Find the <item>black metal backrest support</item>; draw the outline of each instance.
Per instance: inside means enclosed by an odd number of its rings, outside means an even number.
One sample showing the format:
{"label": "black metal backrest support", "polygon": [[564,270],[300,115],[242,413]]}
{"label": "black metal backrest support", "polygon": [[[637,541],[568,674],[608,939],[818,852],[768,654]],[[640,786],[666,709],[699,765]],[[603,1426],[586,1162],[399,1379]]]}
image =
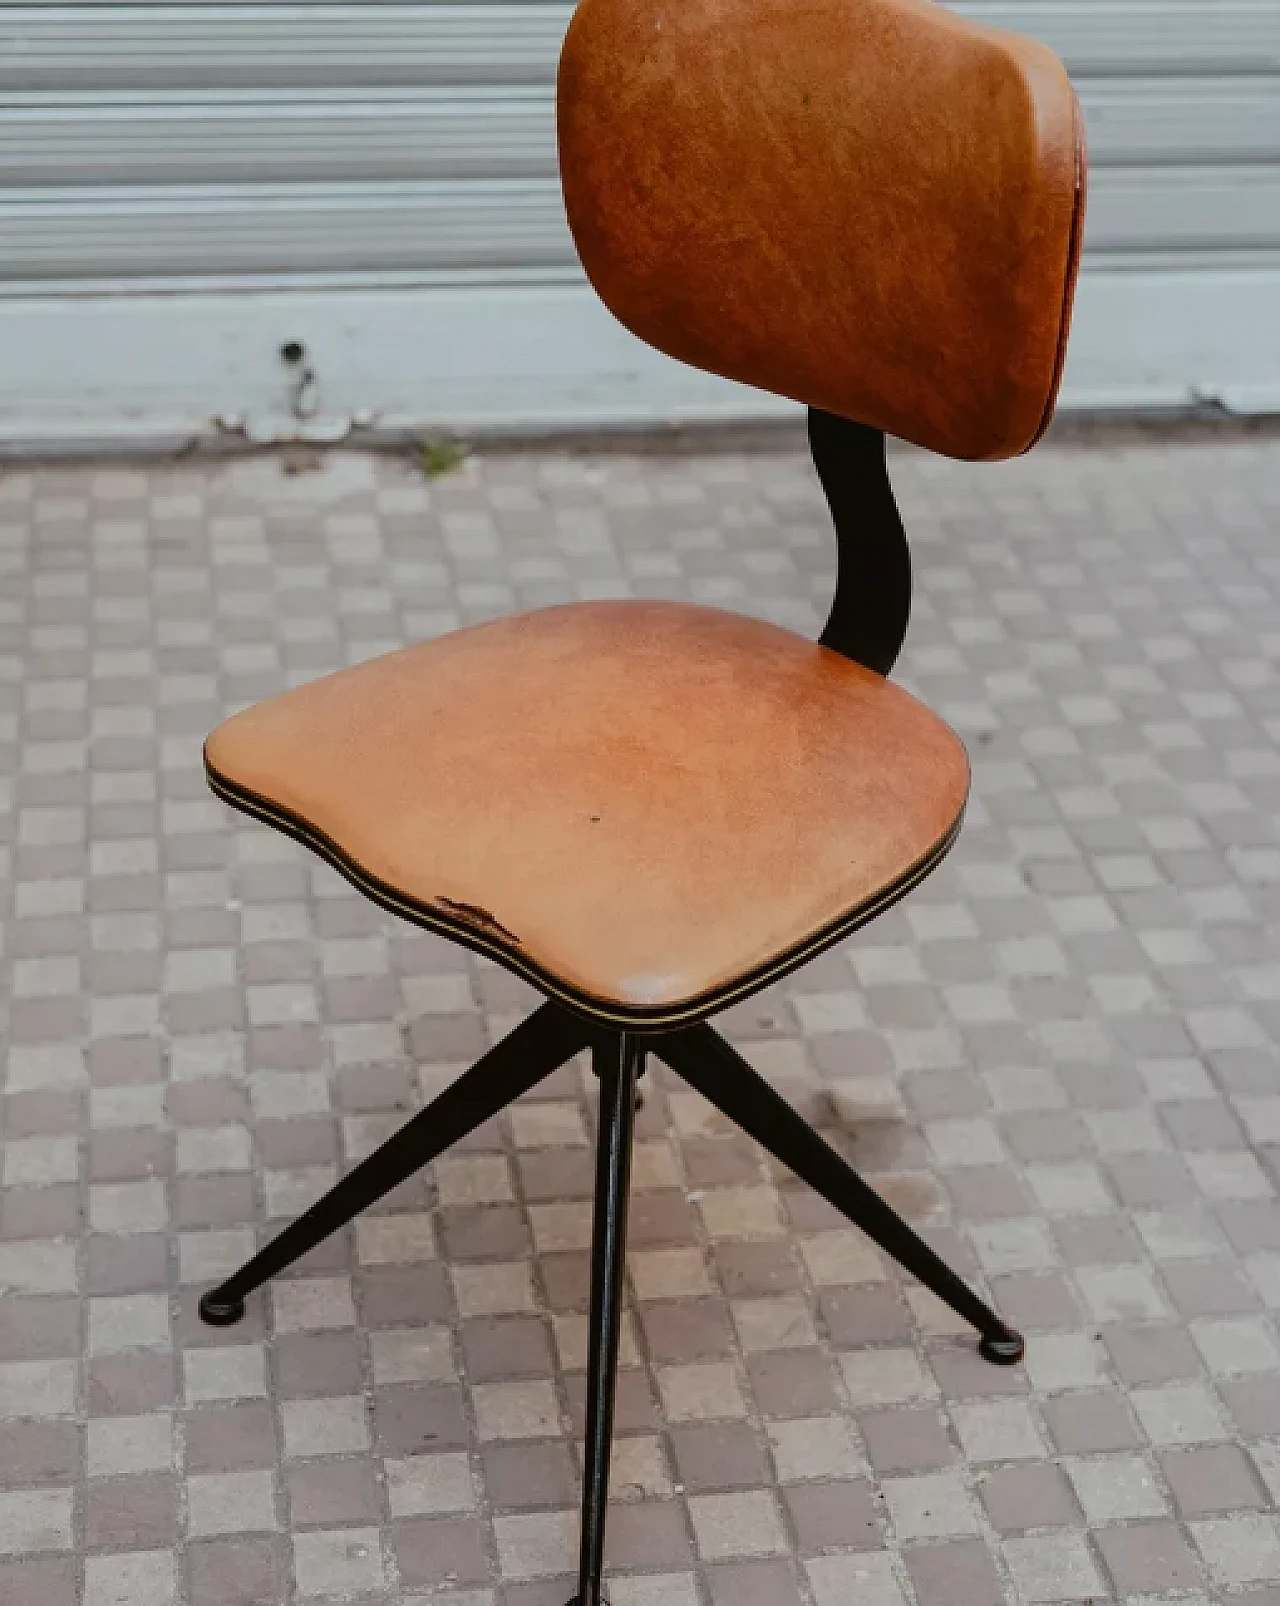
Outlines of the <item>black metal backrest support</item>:
{"label": "black metal backrest support", "polygon": [[813,408],[807,413],[811,454],[834,521],[838,552],[837,586],[821,644],[886,677],[895,663],[905,636],[910,612],[912,581],[910,557],[905,532],[888,475],[884,432]]}

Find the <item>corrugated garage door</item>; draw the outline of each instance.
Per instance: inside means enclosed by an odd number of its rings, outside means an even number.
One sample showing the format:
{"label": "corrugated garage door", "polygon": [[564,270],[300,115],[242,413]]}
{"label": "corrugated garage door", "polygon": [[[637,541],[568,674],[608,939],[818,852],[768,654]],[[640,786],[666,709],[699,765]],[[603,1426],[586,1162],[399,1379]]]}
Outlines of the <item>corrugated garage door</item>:
{"label": "corrugated garage door", "polygon": [[[402,4],[92,3],[0,7],[0,437],[149,435],[242,425],[260,433],[287,428],[291,374],[279,350],[299,340],[318,376],[319,430],[337,431],[352,414],[393,427],[724,413],[775,405],[646,354],[595,307],[577,272],[555,181],[553,68],[570,7],[543,3]],[[1203,391],[1242,406],[1280,405],[1280,0],[972,0],[959,8],[978,19],[1039,34],[1066,58],[1087,108],[1093,167],[1086,272],[1069,384],[1077,400],[1166,403]]]}

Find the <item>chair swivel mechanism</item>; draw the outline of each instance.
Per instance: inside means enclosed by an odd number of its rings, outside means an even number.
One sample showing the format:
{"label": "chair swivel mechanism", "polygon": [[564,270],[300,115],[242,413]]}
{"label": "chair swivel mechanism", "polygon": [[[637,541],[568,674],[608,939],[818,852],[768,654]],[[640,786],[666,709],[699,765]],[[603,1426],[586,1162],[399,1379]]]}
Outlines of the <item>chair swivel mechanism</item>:
{"label": "chair swivel mechanism", "polygon": [[835,600],[819,642],[718,609],[637,600],[558,606],[462,630],[320,678],[231,717],[206,743],[208,783],[231,806],[303,842],[382,908],[488,956],[535,984],[546,1002],[200,1305],[206,1323],[237,1322],[252,1291],[583,1050],[600,1078],[578,1606],[599,1606],[637,1081],[653,1054],[831,1203],[974,1328],[989,1362],[1016,1363],[1024,1343],[709,1024],[715,1013],[796,969],[905,896],[945,855],[958,833],[969,783],[965,749],[944,723],[888,678],[908,625],[911,563],[886,468],[886,432],[953,458],[985,461],[1025,452],[1049,423],[1061,373],[1083,218],[1084,154],[1078,105],[1057,58],[1036,43],[976,26],[923,0],[581,0],[558,72],[558,128],[566,211],[585,270],[605,305],[638,336],[676,359],[805,404],[815,467],[833,514],[839,557]]}

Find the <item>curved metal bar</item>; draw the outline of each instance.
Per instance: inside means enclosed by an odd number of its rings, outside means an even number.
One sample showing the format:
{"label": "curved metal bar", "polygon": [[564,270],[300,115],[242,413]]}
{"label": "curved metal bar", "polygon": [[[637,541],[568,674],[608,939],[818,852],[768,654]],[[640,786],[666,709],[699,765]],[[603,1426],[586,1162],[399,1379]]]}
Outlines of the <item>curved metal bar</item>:
{"label": "curved metal bar", "polygon": [[660,1037],[652,1050],[691,1086],[817,1192],[982,1335],[981,1354],[995,1364],[1015,1364],[1023,1355],[1023,1338],[965,1284],[936,1253],[763,1078],[711,1025],[705,1023]]}
{"label": "curved metal bar", "polygon": [[912,579],[910,557],[904,528],[888,476],[884,432],[813,408],[807,413],[811,455],[835,525],[838,551],[837,585],[829,616],[819,642],[883,676],[890,672],[902,647],[910,614]]}

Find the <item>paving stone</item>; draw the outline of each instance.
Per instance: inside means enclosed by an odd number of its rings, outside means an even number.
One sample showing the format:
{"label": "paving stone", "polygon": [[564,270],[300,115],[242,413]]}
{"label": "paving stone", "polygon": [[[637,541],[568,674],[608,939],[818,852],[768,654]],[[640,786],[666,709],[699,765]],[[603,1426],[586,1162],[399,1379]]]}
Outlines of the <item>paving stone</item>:
{"label": "paving stone", "polygon": [[1103,1456],[1095,1459],[1071,1458],[1064,1465],[1081,1506],[1091,1524],[1165,1515],[1167,1507],[1151,1465],[1140,1456]]}
{"label": "paving stone", "polygon": [[1189,1590],[1202,1583],[1204,1575],[1202,1564],[1188,1541],[1172,1522],[1138,1522],[1133,1524],[1102,1529],[1095,1540],[1120,1595],[1152,1595],[1171,1590]]}
{"label": "paving stone", "polygon": [[672,1427],[670,1436],[676,1471],[682,1483],[690,1490],[726,1490],[744,1487],[757,1487],[768,1482],[768,1469],[763,1448],[755,1430],[743,1422],[711,1422]]}
{"label": "paving stone", "polygon": [[380,1588],[385,1580],[384,1562],[379,1533],[374,1527],[307,1531],[294,1536],[293,1544],[295,1581],[299,1596],[310,1597],[368,1594]]}
{"label": "paving stone", "polygon": [[1079,1509],[1072,1496],[1068,1482],[1058,1467],[1050,1462],[995,1470],[985,1475],[979,1485],[979,1491],[991,1522],[999,1532],[1015,1533],[1033,1529],[1072,1526],[1082,1526]]}
{"label": "paving stone", "polygon": [[906,1552],[904,1559],[921,1606],[1003,1606],[1007,1598],[989,1552],[984,1544],[976,1540],[960,1540],[943,1543],[915,1545]]}
{"label": "paving stone", "polygon": [[1247,1455],[1234,1445],[1165,1451],[1160,1458],[1164,1475],[1172,1490],[1179,1512],[1187,1519],[1203,1517],[1213,1513],[1266,1508],[1267,1500]]}

